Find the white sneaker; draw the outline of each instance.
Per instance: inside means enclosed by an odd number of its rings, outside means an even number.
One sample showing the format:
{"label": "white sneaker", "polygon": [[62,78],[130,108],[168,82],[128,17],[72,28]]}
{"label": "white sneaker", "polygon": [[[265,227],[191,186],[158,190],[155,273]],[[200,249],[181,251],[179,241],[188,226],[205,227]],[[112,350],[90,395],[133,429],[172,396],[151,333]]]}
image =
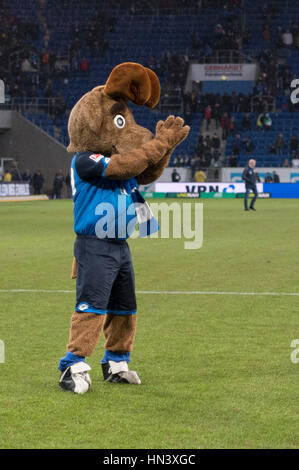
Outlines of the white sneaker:
{"label": "white sneaker", "polygon": [[109,361],[106,363],[102,364],[102,369],[105,382],[121,383],[136,384],[141,384],[141,381],[136,371],[129,370],[127,361],[116,362],[114,361]]}
{"label": "white sneaker", "polygon": [[92,370],[89,365],[82,361],[80,361],[69,367],[61,373],[61,376],[59,381],[59,385],[63,390],[67,391],[71,391],[77,394],[83,394],[87,392],[91,384],[91,380],[88,371]]}

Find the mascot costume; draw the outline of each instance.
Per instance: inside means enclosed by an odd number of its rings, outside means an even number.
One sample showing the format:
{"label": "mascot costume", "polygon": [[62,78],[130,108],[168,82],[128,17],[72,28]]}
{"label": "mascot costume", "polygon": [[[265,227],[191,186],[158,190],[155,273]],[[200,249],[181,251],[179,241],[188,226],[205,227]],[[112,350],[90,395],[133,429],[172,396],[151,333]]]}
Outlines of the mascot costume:
{"label": "mascot costume", "polygon": [[74,230],[77,235],[75,243],[72,277],[76,278],[76,307],[71,319],[70,335],[66,355],[60,360],[59,367],[61,374],[59,384],[62,389],[82,394],[88,391],[91,381],[89,374],[90,367],[84,360],[93,353],[102,330],[105,337],[105,353],[101,362],[105,382],[137,384],[141,383],[139,375],[128,367],[135,336],[137,313],[133,268],[130,251],[126,239],[132,234],[138,222],[140,236],[146,236],[158,230],[158,224],[138,190],[138,184],[149,184],[157,179],[168,164],[173,151],[187,136],[190,129],[180,117],[169,116],[166,120],[157,122],[155,134],[137,124],[126,102],[130,101],[138,105],[153,108],[158,104],[160,96],[160,81],[153,71],[136,63],[122,63],[113,69],[105,85],[96,87],[81,98],[70,112],[68,127],[70,141],[68,152],[75,153],[71,166],[71,175],[74,205]]}

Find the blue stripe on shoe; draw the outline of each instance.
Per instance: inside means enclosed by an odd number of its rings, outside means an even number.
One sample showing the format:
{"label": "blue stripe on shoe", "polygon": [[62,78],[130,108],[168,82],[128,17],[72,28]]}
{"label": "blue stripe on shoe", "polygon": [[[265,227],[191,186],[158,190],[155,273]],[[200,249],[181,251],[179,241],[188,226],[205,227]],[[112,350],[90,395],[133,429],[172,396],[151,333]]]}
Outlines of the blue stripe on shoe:
{"label": "blue stripe on shoe", "polygon": [[85,362],[85,357],[79,356],[69,351],[68,351],[64,357],[60,359],[59,365],[58,368],[61,371],[63,371],[74,364],[78,362]]}
{"label": "blue stripe on shoe", "polygon": [[103,358],[101,361],[102,365],[104,363],[106,363],[111,360],[112,361],[116,362],[120,362],[124,361],[129,362],[130,360],[130,352],[124,353],[114,352],[107,350],[106,350]]}

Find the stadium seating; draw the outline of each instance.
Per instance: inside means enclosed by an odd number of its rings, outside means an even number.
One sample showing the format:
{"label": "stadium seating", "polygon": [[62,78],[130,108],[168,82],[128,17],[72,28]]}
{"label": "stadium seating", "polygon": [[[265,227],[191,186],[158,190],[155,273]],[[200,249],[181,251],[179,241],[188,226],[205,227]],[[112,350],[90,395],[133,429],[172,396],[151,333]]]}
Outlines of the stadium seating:
{"label": "stadium seating", "polygon": [[[270,113],[272,120],[272,129],[265,131],[262,130],[256,125],[258,116],[257,114],[251,114],[251,130],[243,131],[241,125],[244,113],[233,113],[239,128],[236,133],[240,134],[242,140],[249,135],[254,145],[254,149],[249,156],[242,147],[238,163],[242,166],[247,163],[249,157],[254,156],[257,160],[257,166],[282,166],[286,158],[290,159],[289,142],[292,134],[297,134],[299,127],[299,115],[296,113],[285,112],[276,114]],[[270,148],[280,132],[281,134],[282,132],[286,145],[281,157],[270,152]],[[231,155],[233,152],[233,136],[227,137],[226,155]]]}
{"label": "stadium seating", "polygon": [[[201,38],[206,38],[213,33],[216,19],[225,24],[225,17],[212,3],[198,15],[191,12],[165,15],[129,14],[123,7],[121,2],[110,2],[106,0],[100,3],[107,16],[114,16],[117,20],[114,32],[105,32],[105,37],[109,42],[109,49],[104,56],[95,58],[91,56],[84,39],[82,41],[81,57],[87,57],[91,71],[86,75],[76,72],[71,72],[66,83],[62,80],[54,79],[53,88],[54,94],[62,92],[68,109],[88,90],[100,83],[104,83],[112,68],[120,62],[133,60],[145,64],[152,57],[161,58],[165,52],[181,54],[187,53],[192,58],[191,35],[197,30]],[[90,23],[97,11],[97,2],[90,0],[87,8],[84,2],[69,0],[61,3],[61,8],[57,9],[55,0],[48,0],[43,7],[35,0],[10,0],[9,5],[10,10],[24,21],[40,23],[40,17],[45,17],[48,27],[51,31],[49,49],[53,54],[67,51],[71,41],[71,33],[73,25],[76,20],[84,27]],[[281,131],[287,142],[292,132],[299,128],[297,117],[290,116],[284,106],[289,97],[278,95],[276,101],[277,108],[286,112],[273,115],[273,128],[266,135],[256,127],[256,115],[252,114],[252,129],[250,133],[241,132],[243,139],[245,135],[250,135],[255,145],[255,152],[260,164],[278,163],[276,156],[269,153],[270,145]],[[272,45],[265,42],[262,35],[262,29],[265,22],[261,14],[261,2],[257,0],[244,0],[246,24],[252,34],[249,46],[243,45],[243,53],[250,53],[270,49]],[[55,125],[46,113],[32,114],[24,113],[26,117],[66,145],[68,141],[67,132],[67,117],[56,120]],[[266,19],[273,33],[279,25],[285,28],[290,27],[296,17],[296,6],[289,3],[286,9],[284,0],[276,0],[278,15]],[[202,91],[210,93],[229,93],[233,90],[248,94],[252,92],[253,82],[239,82],[236,89],[236,83],[226,82],[206,82]],[[193,155],[202,117],[199,113],[192,115],[192,126],[190,136],[179,148],[179,153]],[[134,107],[134,113],[137,121],[153,130],[156,122],[164,116],[158,111],[152,111]],[[299,64],[299,52],[293,48],[289,50],[278,50],[278,54],[296,70]],[[44,47],[43,42],[44,30],[41,26],[39,38],[34,41],[34,46],[40,53]],[[226,155],[230,155],[232,150],[231,145],[232,138],[227,139]],[[242,152],[239,162],[242,166],[247,157]],[[239,124],[242,120],[241,114],[234,114]],[[162,84],[167,80],[167,74],[160,77]],[[39,88],[38,92],[41,97],[43,92]]]}

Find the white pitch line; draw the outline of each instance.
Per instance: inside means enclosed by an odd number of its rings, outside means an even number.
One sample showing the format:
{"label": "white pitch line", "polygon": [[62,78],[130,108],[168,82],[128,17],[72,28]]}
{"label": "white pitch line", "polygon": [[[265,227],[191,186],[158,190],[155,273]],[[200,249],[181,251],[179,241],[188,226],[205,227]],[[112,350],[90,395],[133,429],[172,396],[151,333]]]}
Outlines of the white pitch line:
{"label": "white pitch line", "polygon": [[256,295],[265,296],[299,296],[299,293],[273,292],[232,292],[222,291],[224,292],[218,291],[137,291],[138,294],[150,294],[181,295],[247,295],[258,296]]}
{"label": "white pitch line", "polygon": [[[256,296],[299,296],[299,293],[285,292],[240,292],[218,291],[136,291],[137,294],[162,295],[233,295]],[[0,294],[3,293],[67,293],[74,294],[76,290],[58,290],[36,289],[0,289]]]}
{"label": "white pitch line", "polygon": [[72,293],[72,294],[76,292],[75,290],[56,290],[36,289],[0,289],[0,293]]}

